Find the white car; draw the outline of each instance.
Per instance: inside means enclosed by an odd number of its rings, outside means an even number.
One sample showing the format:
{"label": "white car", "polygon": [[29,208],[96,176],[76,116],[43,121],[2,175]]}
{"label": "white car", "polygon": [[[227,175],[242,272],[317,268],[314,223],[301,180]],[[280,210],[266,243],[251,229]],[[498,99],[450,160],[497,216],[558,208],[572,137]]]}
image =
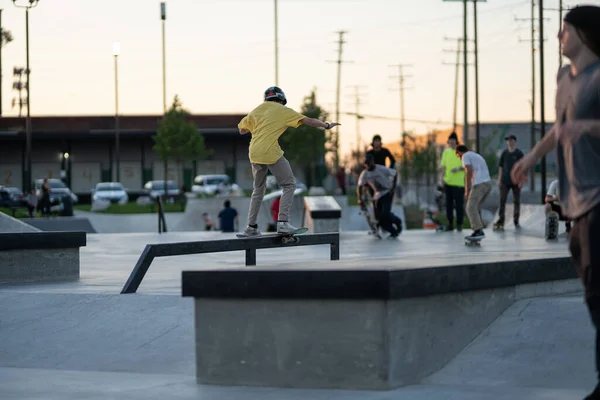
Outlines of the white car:
{"label": "white car", "polygon": [[[148,181],[144,186],[144,192],[153,199],[157,197],[165,195],[165,189],[163,180]],[[179,196],[181,193],[180,189],[174,181],[168,180],[167,183],[167,197],[171,198]]]}
{"label": "white car", "polygon": [[129,198],[126,190],[121,183],[117,182],[102,182],[97,184],[95,188],[92,191],[92,198],[94,202],[99,200],[103,200],[108,201],[113,204],[128,204]]}
{"label": "white car", "polygon": [[192,193],[197,194],[210,195],[214,195],[218,193],[223,194],[230,194],[241,193],[241,188],[236,184],[231,182],[229,176],[224,174],[216,174],[212,175],[199,175],[195,177],[193,186],[192,187]]}

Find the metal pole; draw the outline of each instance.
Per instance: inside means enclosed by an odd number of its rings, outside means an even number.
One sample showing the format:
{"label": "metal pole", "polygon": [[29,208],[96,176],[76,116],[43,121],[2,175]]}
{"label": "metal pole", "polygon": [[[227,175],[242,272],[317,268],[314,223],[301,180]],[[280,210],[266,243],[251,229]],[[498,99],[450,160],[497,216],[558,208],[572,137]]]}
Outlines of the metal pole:
{"label": "metal pole", "polygon": [[[532,89],[531,108],[531,120],[530,143],[530,148],[533,149],[535,145],[535,100],[536,94],[535,75],[535,0],[531,0],[531,62],[532,82],[531,91]],[[532,168],[530,172],[530,191],[533,193],[535,190],[535,168]]]}
{"label": "metal pole", "polygon": [[474,14],[474,49],[475,61],[474,59],[475,67],[475,106],[476,128],[476,148],[477,152],[481,153],[483,151],[480,147],[480,132],[479,109],[479,90],[478,67],[478,36],[477,13],[477,0],[473,0]]}
{"label": "metal pole", "polygon": [[162,66],[163,72],[162,76],[163,84],[163,114],[166,114],[167,106],[166,107],[167,102],[166,97],[166,55],[165,32],[166,8],[166,3],[162,1],[161,6],[162,33]]}
{"label": "metal pole", "polygon": [[116,152],[115,156],[116,160],[116,181],[120,183],[120,133],[119,118],[118,95],[118,55],[114,55],[115,84],[115,123],[116,145]]}
{"label": "metal pole", "polygon": [[404,78],[403,69],[402,65],[399,65],[400,93],[400,105],[401,127],[401,131],[403,135],[406,132],[405,127],[405,123],[404,102]]}
{"label": "metal pole", "polygon": [[275,85],[277,86],[279,85],[278,78],[279,67],[278,66],[278,1],[274,0],[274,16],[275,42]]}
{"label": "metal pole", "polygon": [[468,141],[469,135],[468,128],[468,43],[467,45],[468,40],[467,19],[468,18],[467,7],[467,0],[463,0],[463,11],[464,15],[463,28],[463,47],[464,79],[464,114],[463,137],[463,141],[467,146],[469,145]]}
{"label": "metal pole", "polygon": [[31,125],[30,102],[30,72],[29,49],[29,8],[26,8],[26,74],[27,80],[26,84],[27,92],[27,101],[26,99],[27,107],[26,130],[26,162],[25,166],[26,168],[25,175],[27,190],[29,190],[32,183],[32,173],[31,169],[32,165],[31,155],[32,147],[32,129]]}
{"label": "metal pole", "polygon": [[[563,0],[559,0],[559,33],[562,29],[563,17]],[[562,52],[562,44],[560,40],[558,41],[559,45],[559,68],[563,67],[562,66],[563,61]]]}
{"label": "metal pole", "polygon": [[[544,79],[544,18],[543,20],[544,14],[543,0],[539,0],[539,25],[540,61],[540,105],[541,117],[540,126],[541,138],[545,137],[545,122]],[[545,203],[546,187],[546,157],[544,156],[541,161],[541,201],[543,205]],[[556,117],[560,119],[560,116]]]}
{"label": "metal pole", "polygon": [[[3,40],[3,31],[1,18],[2,16],[2,9],[0,9],[0,119],[2,116],[2,60]],[[27,188],[22,188],[25,189]]]}
{"label": "metal pole", "polygon": [[460,51],[461,39],[457,39],[457,47],[456,62],[455,77],[454,100],[453,126],[453,131],[456,132],[457,122],[457,115],[458,93],[458,88],[460,64]]}

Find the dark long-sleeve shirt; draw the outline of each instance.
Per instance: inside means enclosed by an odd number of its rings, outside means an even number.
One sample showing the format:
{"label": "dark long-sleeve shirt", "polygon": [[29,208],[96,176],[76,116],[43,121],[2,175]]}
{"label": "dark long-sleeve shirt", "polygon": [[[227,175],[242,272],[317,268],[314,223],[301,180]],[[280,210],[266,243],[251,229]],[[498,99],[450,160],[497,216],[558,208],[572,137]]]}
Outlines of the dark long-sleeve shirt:
{"label": "dark long-sleeve shirt", "polygon": [[375,164],[379,165],[386,166],[385,160],[388,158],[390,159],[390,163],[389,168],[390,168],[394,169],[395,163],[395,159],[391,153],[387,148],[382,147],[379,151],[372,149],[367,152],[367,154],[369,154],[373,156]]}

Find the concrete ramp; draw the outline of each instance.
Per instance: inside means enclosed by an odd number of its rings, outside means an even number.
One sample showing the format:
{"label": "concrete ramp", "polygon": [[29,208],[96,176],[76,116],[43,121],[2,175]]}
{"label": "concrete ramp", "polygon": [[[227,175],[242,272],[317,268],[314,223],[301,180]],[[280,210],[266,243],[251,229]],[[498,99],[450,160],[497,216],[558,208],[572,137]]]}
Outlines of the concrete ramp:
{"label": "concrete ramp", "polygon": [[[192,198],[188,199],[184,216],[181,220],[169,227],[169,231],[179,232],[204,231],[205,225],[202,215],[206,211],[218,225],[218,214],[224,207],[223,205],[226,199],[231,202],[231,207],[238,209],[240,229],[242,229],[248,224],[248,214],[250,203],[250,197],[224,197],[220,198],[215,197],[211,198]],[[291,223],[297,226],[302,226],[304,207],[304,196],[296,195],[293,202],[291,213]],[[267,198],[262,204],[260,209],[258,221],[259,229],[266,230],[267,224],[272,221],[270,208],[275,198]]]}
{"label": "concrete ramp", "polygon": [[27,224],[42,231],[76,231],[90,233],[97,233],[88,218],[74,217],[56,217],[52,218],[29,218],[24,220]]}
{"label": "concrete ramp", "polygon": [[4,213],[0,212],[0,232],[38,232],[41,230],[27,224],[20,220],[12,217]]}
{"label": "concrete ramp", "polygon": [[[546,218],[544,205],[538,204],[521,204],[520,209],[520,214],[519,223],[521,227],[519,233],[524,235],[537,237],[541,238],[545,238],[545,224]],[[513,230],[515,229],[513,221],[513,204],[507,204],[505,218],[505,230]],[[565,224],[562,220],[559,224],[559,238],[566,238],[566,231]],[[494,220],[495,222],[497,219],[497,212]]]}

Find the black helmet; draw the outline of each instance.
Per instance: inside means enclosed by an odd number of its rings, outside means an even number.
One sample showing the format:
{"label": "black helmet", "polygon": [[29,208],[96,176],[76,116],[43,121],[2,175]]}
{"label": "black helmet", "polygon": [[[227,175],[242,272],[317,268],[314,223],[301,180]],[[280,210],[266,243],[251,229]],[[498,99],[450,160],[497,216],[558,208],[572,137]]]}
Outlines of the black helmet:
{"label": "black helmet", "polygon": [[264,100],[267,101],[273,99],[278,99],[282,102],[283,106],[287,104],[287,100],[285,95],[283,91],[278,87],[276,86],[272,86],[267,89],[264,94]]}

